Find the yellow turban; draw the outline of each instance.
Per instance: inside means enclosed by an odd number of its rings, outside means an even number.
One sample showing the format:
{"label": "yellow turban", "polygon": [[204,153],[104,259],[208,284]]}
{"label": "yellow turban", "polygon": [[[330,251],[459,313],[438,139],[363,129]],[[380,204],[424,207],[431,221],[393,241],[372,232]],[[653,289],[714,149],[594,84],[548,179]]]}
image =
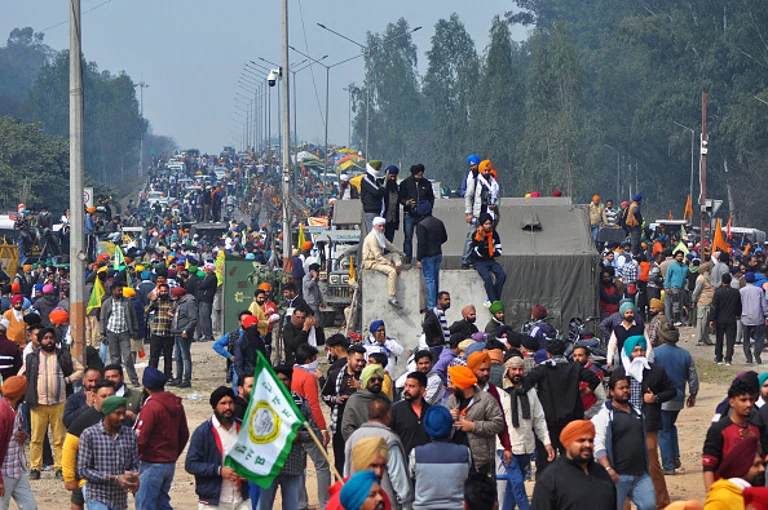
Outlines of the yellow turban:
{"label": "yellow turban", "polygon": [[388,458],[388,449],[386,441],[381,437],[370,437],[359,440],[352,449],[352,465],[355,472],[368,470],[370,464],[374,462],[379,453],[387,462]]}
{"label": "yellow turban", "polygon": [[464,340],[458,344],[458,347],[461,352],[465,352],[471,345],[475,343],[475,341],[471,339],[466,339]]}
{"label": "yellow turban", "polygon": [[133,288],[129,287],[123,287],[123,296],[129,299],[134,297],[136,296],[136,292]]}

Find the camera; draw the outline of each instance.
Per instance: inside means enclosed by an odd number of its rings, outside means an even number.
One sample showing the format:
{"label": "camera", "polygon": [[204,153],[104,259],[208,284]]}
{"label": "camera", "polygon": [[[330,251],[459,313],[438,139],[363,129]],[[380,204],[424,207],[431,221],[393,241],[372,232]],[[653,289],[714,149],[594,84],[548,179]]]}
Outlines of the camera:
{"label": "camera", "polygon": [[282,77],[282,70],[281,68],[271,69],[270,71],[267,78],[268,83],[270,87],[274,87],[276,85],[276,81]]}

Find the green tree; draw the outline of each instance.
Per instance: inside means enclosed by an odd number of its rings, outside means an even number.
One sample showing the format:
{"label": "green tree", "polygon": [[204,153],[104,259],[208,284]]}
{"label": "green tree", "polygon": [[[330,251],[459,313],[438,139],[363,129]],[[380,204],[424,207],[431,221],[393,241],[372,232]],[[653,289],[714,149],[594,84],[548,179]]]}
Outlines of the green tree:
{"label": "green tree", "polygon": [[471,142],[470,119],[470,112],[479,70],[479,61],[473,40],[457,16],[454,12],[448,20],[442,19],[437,22],[432,40],[432,48],[427,52],[428,66],[422,89],[429,120],[428,143],[423,146],[421,160],[438,170],[442,180],[454,183],[461,180],[466,172],[466,156],[474,150]]}
{"label": "green tree", "polygon": [[20,108],[24,98],[34,83],[38,72],[54,53],[52,49],[43,43],[44,33],[35,33],[31,27],[13,29],[10,34],[4,47],[0,47],[0,115],[13,115],[17,116],[21,114]]}

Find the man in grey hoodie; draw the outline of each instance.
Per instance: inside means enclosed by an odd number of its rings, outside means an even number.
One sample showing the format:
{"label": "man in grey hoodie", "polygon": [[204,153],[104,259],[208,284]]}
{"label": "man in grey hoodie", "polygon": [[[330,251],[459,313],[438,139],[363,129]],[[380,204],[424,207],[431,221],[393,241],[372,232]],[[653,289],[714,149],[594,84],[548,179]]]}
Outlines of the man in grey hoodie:
{"label": "man in grey hoodie", "polygon": [[194,337],[194,333],[198,323],[198,304],[194,296],[186,291],[183,287],[175,287],[170,292],[178,302],[172,325],[172,330],[175,338],[174,355],[176,362],[176,378],[168,382],[168,386],[177,386],[181,388],[191,387],[191,375],[192,367],[190,347]]}

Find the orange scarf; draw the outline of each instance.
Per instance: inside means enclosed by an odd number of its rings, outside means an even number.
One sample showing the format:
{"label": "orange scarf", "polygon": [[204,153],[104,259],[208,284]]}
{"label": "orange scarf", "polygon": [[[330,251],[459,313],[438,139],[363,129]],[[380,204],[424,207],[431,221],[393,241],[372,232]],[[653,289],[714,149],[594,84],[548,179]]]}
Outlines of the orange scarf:
{"label": "orange scarf", "polygon": [[488,253],[490,257],[494,257],[493,229],[489,233],[485,233],[482,227],[479,227],[475,237],[475,241],[482,241],[483,237],[485,237],[488,245]]}

